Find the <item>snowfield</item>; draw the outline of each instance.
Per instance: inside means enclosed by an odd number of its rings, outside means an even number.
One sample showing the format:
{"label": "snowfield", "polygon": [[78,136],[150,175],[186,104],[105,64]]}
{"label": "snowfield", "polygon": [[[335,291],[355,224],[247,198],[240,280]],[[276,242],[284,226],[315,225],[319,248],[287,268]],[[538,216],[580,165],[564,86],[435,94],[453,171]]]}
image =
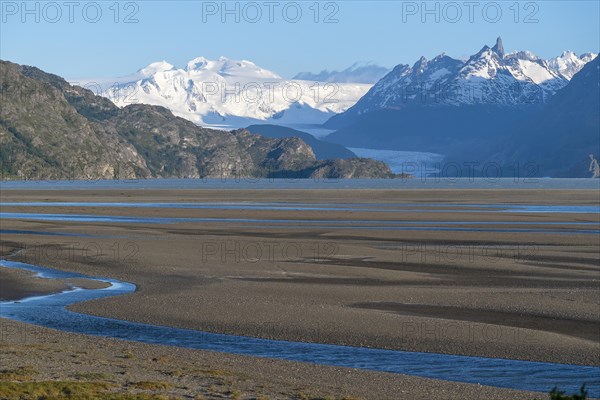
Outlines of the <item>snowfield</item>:
{"label": "snowfield", "polygon": [[338,83],[298,80],[287,80],[246,60],[238,61],[222,57],[215,61],[200,57],[191,60],[182,70],[165,61],[153,63],[129,76],[113,79],[85,79],[74,82],[109,98],[119,107],[139,103],[162,106],[169,109],[176,115],[192,121],[200,125],[226,129],[238,128],[257,123],[270,123],[284,125],[311,124],[315,125],[322,124],[333,115],[343,112],[353,105],[371,88],[372,84],[356,83]]}

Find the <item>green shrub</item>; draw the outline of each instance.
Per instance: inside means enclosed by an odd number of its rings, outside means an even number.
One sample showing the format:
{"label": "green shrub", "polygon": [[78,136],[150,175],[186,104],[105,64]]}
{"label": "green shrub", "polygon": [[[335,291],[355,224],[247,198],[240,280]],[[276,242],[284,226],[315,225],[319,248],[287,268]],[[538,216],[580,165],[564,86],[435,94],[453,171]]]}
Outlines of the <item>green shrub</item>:
{"label": "green shrub", "polygon": [[579,394],[574,394],[569,396],[565,395],[566,391],[561,391],[556,387],[551,390],[550,395],[550,400],[585,400],[588,396],[588,392],[585,388],[585,384],[581,386]]}

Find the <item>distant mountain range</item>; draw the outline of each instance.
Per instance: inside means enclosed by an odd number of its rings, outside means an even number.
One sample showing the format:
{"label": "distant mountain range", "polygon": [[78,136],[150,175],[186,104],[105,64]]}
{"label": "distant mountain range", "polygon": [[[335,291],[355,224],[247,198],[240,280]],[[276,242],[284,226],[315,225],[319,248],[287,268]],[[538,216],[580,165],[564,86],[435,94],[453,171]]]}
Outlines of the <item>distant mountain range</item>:
{"label": "distant mountain range", "polygon": [[[386,73],[385,68],[369,64],[356,64],[342,72],[301,73],[290,81],[251,62],[226,59],[210,60],[200,57],[190,61],[184,69],[165,62],[154,63],[125,78],[77,81],[94,92],[34,68],[1,61],[2,108],[0,116],[0,159],[3,175],[15,177],[40,166],[49,179],[70,171],[80,178],[232,176],[252,169],[260,175],[277,176],[291,172],[303,177],[393,177],[386,164],[356,157],[348,147],[367,155],[366,149],[408,152],[426,152],[445,156],[445,162],[492,162],[508,167],[517,163],[535,163],[534,176],[587,176],[588,154],[599,156],[598,55],[591,53],[577,55],[569,51],[546,61],[528,51],[506,52],[500,37],[493,47],[486,46],[464,61],[442,54],[429,60],[423,57],[412,66],[401,64]],[[319,140],[306,133],[316,131],[334,132]],[[249,127],[232,131],[209,129],[214,128]],[[374,82],[378,74],[385,75],[374,84],[360,82]]]}
{"label": "distant mountain range", "polygon": [[254,124],[268,123],[292,126],[296,124],[322,124],[335,114],[342,112],[356,103],[373,85],[361,83],[342,83],[316,82],[312,80],[287,80],[274,73],[245,60],[232,60],[224,57],[214,60],[199,57],[188,62],[185,68],[177,68],[164,61],[153,63],[129,76],[114,78],[72,80],[77,84],[90,89],[108,98],[120,107],[135,103],[164,106],[177,115],[202,126],[226,129],[239,128]]}
{"label": "distant mountain range", "polygon": [[574,74],[597,55],[588,53],[578,56],[571,52],[564,52],[561,56],[548,60],[544,60],[527,51],[506,54],[500,37],[494,47],[485,46],[478,52],[465,61],[452,58],[442,53],[431,60],[422,57],[412,66],[400,64],[378,82],[353,106],[346,111],[330,119],[325,125],[331,128],[339,128],[347,126],[358,119],[361,115],[380,110],[399,110],[414,106],[462,106],[469,105],[501,107],[518,107],[542,104],[549,100],[554,93],[565,86]]}
{"label": "distant mountain range", "polygon": [[[599,136],[595,122],[599,112],[592,99],[598,92],[598,82],[588,73],[587,84],[581,84],[580,71],[593,60],[597,64],[597,54],[588,53],[578,56],[571,52],[564,52],[561,56],[545,61],[528,52],[506,53],[499,37],[494,47],[485,46],[467,60],[457,60],[442,54],[429,61],[422,57],[414,66],[399,65],[383,78],[350,109],[331,118],[324,126],[337,130],[323,139],[351,147],[392,150],[433,152],[446,155],[446,159],[458,162],[484,162],[491,159],[506,166],[517,161],[524,162],[524,155],[537,162],[536,176],[588,176],[587,170],[581,167],[591,153],[597,154],[600,150],[592,138]],[[571,101],[563,100],[566,93],[571,93]],[[553,124],[541,123],[541,115]],[[565,155],[556,157],[561,150]],[[574,99],[579,91],[581,98]]]}
{"label": "distant mountain range", "polygon": [[[399,64],[392,71],[370,63],[357,63],[342,71],[323,71],[319,73],[299,73],[292,80],[288,80],[249,61],[223,58],[214,61],[201,57],[190,60],[184,68],[177,68],[165,61],[153,63],[129,76],[114,78],[73,80],[78,84],[90,89],[108,98],[120,107],[135,103],[159,105],[167,108],[177,115],[202,126],[223,129],[230,129],[263,124],[284,126],[310,132],[322,131],[321,126],[332,131],[347,127],[357,121],[359,116],[383,110],[399,110],[413,106],[432,105],[444,105],[509,106],[529,107],[544,103],[558,90],[566,85],[571,77],[596,55],[589,53],[578,56],[569,51],[549,60],[544,60],[527,51],[506,54],[502,43],[500,39],[493,48],[485,47],[467,60],[457,60],[442,54],[431,60],[422,58],[412,66]],[[373,147],[355,135],[345,133],[333,136],[329,140],[356,147]],[[392,149],[409,150],[395,145]]]}
{"label": "distant mountain range", "polygon": [[304,72],[299,73],[292,79],[324,82],[347,83],[363,83],[374,84],[390,72],[389,68],[382,67],[371,63],[362,63],[358,62],[341,71],[332,71],[324,70],[318,73]]}
{"label": "distant mountain range", "polygon": [[2,179],[99,179],[237,177],[334,178],[385,178],[394,176],[383,162],[359,158],[328,160],[317,160],[311,147],[298,138],[267,138],[242,129],[231,132],[202,128],[185,119],[177,117],[164,107],[139,104],[130,105],[120,108],[104,97],[97,96],[91,91],[70,84],[60,77],[46,73],[36,68],[0,61],[0,87],[2,91],[2,106],[0,110],[0,163]]}

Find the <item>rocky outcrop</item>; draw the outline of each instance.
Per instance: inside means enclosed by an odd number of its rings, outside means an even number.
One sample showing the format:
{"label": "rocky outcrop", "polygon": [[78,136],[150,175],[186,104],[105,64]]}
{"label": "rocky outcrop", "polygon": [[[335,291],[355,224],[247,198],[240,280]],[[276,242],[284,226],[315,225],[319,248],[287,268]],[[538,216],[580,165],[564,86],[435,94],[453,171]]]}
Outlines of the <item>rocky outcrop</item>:
{"label": "rocky outcrop", "polygon": [[360,178],[366,176],[377,178],[389,178],[396,177],[385,163],[369,159],[357,158],[353,159],[341,159],[324,161],[311,168],[310,178],[338,178],[342,179],[351,178]]}

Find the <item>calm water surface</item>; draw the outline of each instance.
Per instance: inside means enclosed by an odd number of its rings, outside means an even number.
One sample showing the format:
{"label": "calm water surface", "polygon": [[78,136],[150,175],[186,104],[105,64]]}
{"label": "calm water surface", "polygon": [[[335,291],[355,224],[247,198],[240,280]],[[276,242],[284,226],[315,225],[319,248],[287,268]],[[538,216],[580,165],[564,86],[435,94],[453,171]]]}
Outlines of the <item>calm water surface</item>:
{"label": "calm water surface", "polygon": [[115,190],[148,189],[296,189],[402,189],[435,188],[480,189],[490,188],[507,189],[591,189],[600,190],[600,179],[548,178],[529,178],[525,177],[503,178],[449,178],[422,177],[411,179],[274,179],[262,178],[258,179],[250,178],[196,179],[159,179],[137,180],[101,180],[79,181],[72,180],[54,181],[0,181],[2,189],[62,190],[87,189],[111,189]]}

